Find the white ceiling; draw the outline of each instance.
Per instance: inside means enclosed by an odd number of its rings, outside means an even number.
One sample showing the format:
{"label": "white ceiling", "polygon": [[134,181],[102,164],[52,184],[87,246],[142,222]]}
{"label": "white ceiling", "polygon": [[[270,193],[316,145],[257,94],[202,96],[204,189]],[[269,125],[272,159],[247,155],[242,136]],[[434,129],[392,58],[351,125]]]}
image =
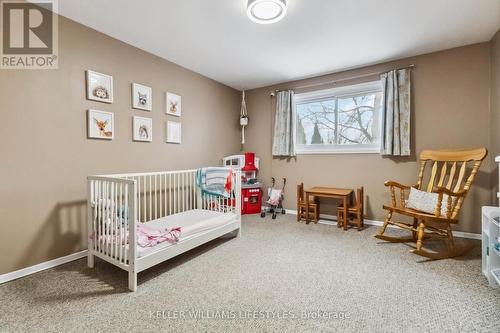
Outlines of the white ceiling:
{"label": "white ceiling", "polygon": [[259,25],[250,21],[246,16],[246,0],[59,0],[59,13],[106,34],[154,54],[237,89],[249,89],[287,81],[305,78],[347,69],[489,40],[500,27],[500,0],[288,0],[288,12],[283,21],[270,25]]}

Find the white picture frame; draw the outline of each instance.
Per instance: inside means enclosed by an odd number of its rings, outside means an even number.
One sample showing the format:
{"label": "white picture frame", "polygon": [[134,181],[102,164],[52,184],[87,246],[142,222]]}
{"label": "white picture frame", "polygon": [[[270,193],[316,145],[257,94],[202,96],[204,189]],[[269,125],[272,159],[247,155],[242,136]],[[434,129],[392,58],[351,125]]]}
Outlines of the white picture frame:
{"label": "white picture frame", "polygon": [[143,117],[137,116],[133,116],[133,141],[146,142],[152,142],[153,131],[152,124],[152,118]]}
{"label": "white picture frame", "polygon": [[166,114],[172,115],[175,116],[180,117],[182,113],[182,100],[181,96],[170,92],[166,92],[166,98],[165,96],[166,106]]}
{"label": "white picture frame", "polygon": [[113,103],[113,76],[97,72],[90,70],[86,70],[86,81],[87,99],[110,104]]}
{"label": "white picture frame", "polygon": [[141,84],[136,83],[132,83],[132,108],[137,109],[148,111],[152,111],[152,88]]}
{"label": "white picture frame", "polygon": [[96,139],[113,140],[114,138],[114,113],[99,110],[89,109],[87,112],[87,120],[88,138]]}
{"label": "white picture frame", "polygon": [[174,121],[167,121],[166,124],[166,142],[168,143],[181,144],[182,134],[182,126],[180,122]]}

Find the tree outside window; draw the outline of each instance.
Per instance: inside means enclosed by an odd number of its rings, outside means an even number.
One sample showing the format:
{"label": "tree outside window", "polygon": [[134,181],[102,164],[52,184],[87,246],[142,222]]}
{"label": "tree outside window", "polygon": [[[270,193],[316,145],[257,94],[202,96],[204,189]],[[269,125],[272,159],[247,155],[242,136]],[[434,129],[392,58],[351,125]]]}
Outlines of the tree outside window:
{"label": "tree outside window", "polygon": [[300,146],[305,147],[321,146],[330,147],[349,146],[353,147],[357,146],[378,145],[380,136],[379,115],[380,104],[382,95],[380,91],[367,92],[348,95],[324,97],[320,99],[302,100],[296,104],[297,115],[296,128],[296,143]]}

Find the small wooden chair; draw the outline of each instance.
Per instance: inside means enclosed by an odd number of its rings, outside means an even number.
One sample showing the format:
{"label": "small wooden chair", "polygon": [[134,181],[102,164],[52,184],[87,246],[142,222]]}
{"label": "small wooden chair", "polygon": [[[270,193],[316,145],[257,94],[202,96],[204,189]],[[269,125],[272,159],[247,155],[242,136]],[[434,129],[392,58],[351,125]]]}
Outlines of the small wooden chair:
{"label": "small wooden chair", "polygon": [[[305,212],[306,208],[304,192],[304,186],[301,182],[297,187],[297,222],[300,222],[301,220],[306,218]],[[316,224],[319,219],[319,202],[313,197],[314,202],[309,202],[309,211],[310,217]]]}
{"label": "small wooden chair", "polygon": [[343,215],[344,212],[342,203],[338,208],[337,217],[337,226],[339,227],[344,225],[344,223],[349,223],[350,217],[356,218],[358,231],[362,230],[364,226],[364,216],[363,212],[364,206],[364,188],[362,187],[357,189],[356,200],[355,204],[352,206],[348,206],[347,219],[345,219]]}

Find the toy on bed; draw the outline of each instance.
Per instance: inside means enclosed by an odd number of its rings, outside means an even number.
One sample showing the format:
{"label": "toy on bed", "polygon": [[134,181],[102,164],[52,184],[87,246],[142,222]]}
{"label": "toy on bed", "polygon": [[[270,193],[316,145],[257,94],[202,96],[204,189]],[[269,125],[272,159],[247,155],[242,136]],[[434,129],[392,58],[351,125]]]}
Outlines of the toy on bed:
{"label": "toy on bed", "polygon": [[281,214],[285,214],[285,210],[283,207],[282,202],[284,199],[284,192],[286,184],[286,178],[283,178],[283,184],[281,189],[275,189],[276,182],[274,176],[272,179],[272,185],[268,189],[268,200],[265,202],[266,206],[261,212],[261,216],[263,219],[266,215],[266,213],[272,214],[272,219],[276,219],[277,215],[277,212],[281,211]]}
{"label": "toy on bed", "polygon": [[88,199],[88,266],[93,268],[95,256],[127,271],[129,275],[129,289],[133,291],[137,290],[137,274],[146,269],[219,237],[234,232],[239,236],[241,225],[241,183],[232,180],[241,178],[241,172],[223,168],[205,168],[196,170],[188,170],[148,173],[123,174],[96,176],[89,176],[87,181]]}

